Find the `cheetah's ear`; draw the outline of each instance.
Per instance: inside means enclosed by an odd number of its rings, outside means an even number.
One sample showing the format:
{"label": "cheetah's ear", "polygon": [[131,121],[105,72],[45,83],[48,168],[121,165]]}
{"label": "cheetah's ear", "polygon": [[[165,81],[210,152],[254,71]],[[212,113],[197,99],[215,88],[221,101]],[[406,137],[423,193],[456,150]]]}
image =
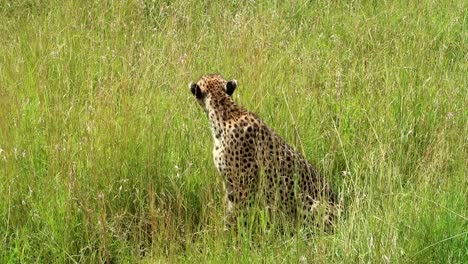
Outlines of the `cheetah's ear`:
{"label": "cheetah's ear", "polygon": [[189,85],[191,93],[198,99],[202,99],[203,98],[203,94],[199,86],[195,83],[190,83]]}
{"label": "cheetah's ear", "polygon": [[232,95],[234,91],[237,87],[237,81],[235,80],[231,80],[227,82],[226,87],[226,93],[230,96]]}

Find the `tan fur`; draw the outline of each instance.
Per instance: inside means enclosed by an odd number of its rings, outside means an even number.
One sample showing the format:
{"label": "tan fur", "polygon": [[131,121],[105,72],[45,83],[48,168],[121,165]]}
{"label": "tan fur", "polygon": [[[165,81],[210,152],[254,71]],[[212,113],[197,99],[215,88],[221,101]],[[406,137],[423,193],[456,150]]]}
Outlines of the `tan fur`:
{"label": "tan fur", "polygon": [[[190,84],[192,90],[201,91],[201,96],[198,101],[206,112],[209,119],[214,140],[213,155],[215,166],[223,178],[226,188],[226,193],[229,209],[243,209],[259,198],[274,212],[279,212],[283,215],[306,220],[315,218],[315,222],[329,224],[335,212],[335,200],[329,186],[308,161],[285,142],[256,115],[237,105],[227,93],[228,81],[219,75],[204,75],[196,84]],[[230,87],[237,87],[237,82],[231,80]]]}

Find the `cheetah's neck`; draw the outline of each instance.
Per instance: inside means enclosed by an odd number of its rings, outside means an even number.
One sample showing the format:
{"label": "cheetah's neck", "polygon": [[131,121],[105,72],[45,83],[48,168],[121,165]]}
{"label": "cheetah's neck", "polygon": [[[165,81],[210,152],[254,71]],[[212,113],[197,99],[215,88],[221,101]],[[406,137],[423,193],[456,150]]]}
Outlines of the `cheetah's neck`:
{"label": "cheetah's neck", "polygon": [[212,135],[215,140],[219,140],[222,136],[225,130],[227,122],[234,120],[248,112],[239,106],[227,95],[226,95],[209,98],[206,102],[206,110],[210,123]]}

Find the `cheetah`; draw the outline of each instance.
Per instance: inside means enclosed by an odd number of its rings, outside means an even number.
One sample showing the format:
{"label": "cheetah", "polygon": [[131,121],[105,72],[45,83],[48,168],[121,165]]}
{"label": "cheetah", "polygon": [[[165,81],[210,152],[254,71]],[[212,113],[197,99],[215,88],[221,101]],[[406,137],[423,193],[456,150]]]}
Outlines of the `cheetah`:
{"label": "cheetah", "polygon": [[213,153],[214,162],[217,170],[222,175],[225,192],[227,212],[232,215],[237,211],[244,209],[260,199],[268,210],[272,212],[278,212],[285,218],[304,221],[312,221],[318,225],[330,226],[333,222],[337,204],[336,197],[325,180],[307,160],[303,155],[296,151],[289,145],[274,131],[265,124],[263,120],[253,113],[248,111],[234,102],[232,95],[237,87],[237,80],[225,80],[221,75],[215,74],[203,75],[196,83],[189,83],[189,89],[208,117],[212,135],[214,140]]}

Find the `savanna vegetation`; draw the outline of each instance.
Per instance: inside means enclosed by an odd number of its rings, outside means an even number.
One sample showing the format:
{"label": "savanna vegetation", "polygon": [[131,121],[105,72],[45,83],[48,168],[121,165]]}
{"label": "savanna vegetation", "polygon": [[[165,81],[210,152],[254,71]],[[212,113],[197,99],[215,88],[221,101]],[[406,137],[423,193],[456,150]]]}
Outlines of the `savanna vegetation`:
{"label": "savanna vegetation", "polygon": [[[468,14],[467,1],[168,1],[132,0],[113,1],[3,0],[0,5],[0,263],[192,262],[229,263],[273,262],[330,263],[468,263],[468,254],[467,106]],[[283,234],[264,227],[225,231],[222,183],[212,161],[212,141],[206,117],[188,90],[187,84],[204,74],[216,72],[239,83],[233,99],[259,116],[307,157],[332,183],[347,205],[333,232]]]}

